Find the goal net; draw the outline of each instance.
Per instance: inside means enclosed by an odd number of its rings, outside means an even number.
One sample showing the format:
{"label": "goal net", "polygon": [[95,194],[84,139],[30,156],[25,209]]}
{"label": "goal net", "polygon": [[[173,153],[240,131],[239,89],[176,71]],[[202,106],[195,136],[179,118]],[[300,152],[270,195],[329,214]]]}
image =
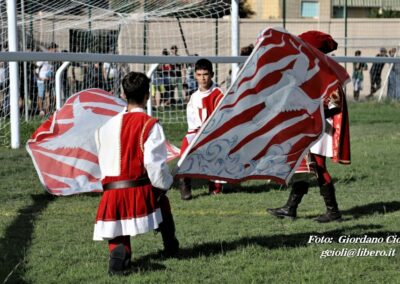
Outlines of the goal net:
{"label": "goal net", "polygon": [[[230,0],[60,0],[21,0],[16,2],[17,7],[18,50],[43,52],[46,56],[52,52],[87,54],[91,53],[120,55],[165,56],[177,58],[173,63],[158,65],[151,77],[151,89],[152,115],[158,118],[164,123],[185,123],[185,105],[196,86],[193,76],[193,63],[179,63],[179,56],[193,55],[206,56],[227,56],[231,54],[231,39]],[[318,9],[311,10],[300,17],[295,12],[301,9],[287,9],[288,19],[284,23],[279,13],[274,16],[267,14],[274,11],[268,1],[258,1],[259,5],[254,4],[257,1],[246,1],[254,5],[255,19],[240,19],[240,48],[254,43],[257,34],[268,26],[274,27],[283,25],[291,34],[299,34],[308,30],[320,30],[331,34],[339,43],[335,56],[353,56],[358,50],[362,51],[361,56],[375,57],[382,46],[388,50],[394,50],[393,62],[386,61],[382,68],[373,67],[372,61],[368,63],[368,68],[360,70],[364,77],[364,86],[360,96],[363,100],[372,90],[372,82],[375,77],[381,81],[376,87],[375,97],[390,97],[390,82],[399,77],[398,46],[400,37],[396,31],[397,19],[349,19],[348,36],[344,35],[345,25],[343,20],[322,18],[332,14],[325,5],[318,17],[314,17]],[[46,61],[19,61],[19,105],[21,121],[44,120],[55,110],[55,72],[64,62],[48,60]],[[121,79],[128,71],[140,71],[148,73],[151,68],[150,64],[106,62],[80,62],[72,60],[66,68],[62,78],[61,95],[63,101],[76,92],[88,88],[102,88],[118,96]],[[10,145],[10,114],[9,63],[0,61],[0,146]],[[7,0],[2,0],[0,4],[0,51],[8,51],[8,37]],[[230,84],[230,64],[214,64],[214,80],[225,90]],[[349,74],[353,74],[355,66],[361,66],[355,56],[354,61],[344,64]],[[351,99],[356,85],[348,84],[347,94]],[[319,6],[317,2],[296,1],[305,5]],[[386,57],[376,57],[374,63],[384,63],[378,61]],[[267,18],[259,19],[266,12]],[[397,98],[400,92],[396,88]]]}
{"label": "goal net", "polygon": [[[230,1],[222,0],[211,1],[207,0],[109,0],[61,0],[57,1],[43,0],[32,0],[28,1],[17,1],[17,20],[19,51],[114,54],[119,55],[148,55],[183,56],[188,55],[211,56],[229,55],[231,50],[230,45],[230,19],[225,17],[230,14]],[[152,114],[164,123],[184,122],[185,105],[196,86],[193,76],[193,64],[163,64],[158,67],[151,77],[151,89],[153,110]],[[63,62],[41,61],[31,62],[19,62],[20,82],[20,116],[26,120],[47,118],[55,109],[55,91],[54,74]],[[138,71],[147,72],[151,66],[146,64],[103,62],[71,62],[64,73],[62,83],[62,97],[64,101],[73,93],[89,88],[102,88],[118,96],[122,77],[129,71]],[[8,63],[0,62],[0,144],[5,145],[9,144],[9,80]],[[8,51],[7,14],[6,1],[0,1],[0,51]],[[223,84],[229,71],[229,64],[217,64],[215,68],[215,81]]]}

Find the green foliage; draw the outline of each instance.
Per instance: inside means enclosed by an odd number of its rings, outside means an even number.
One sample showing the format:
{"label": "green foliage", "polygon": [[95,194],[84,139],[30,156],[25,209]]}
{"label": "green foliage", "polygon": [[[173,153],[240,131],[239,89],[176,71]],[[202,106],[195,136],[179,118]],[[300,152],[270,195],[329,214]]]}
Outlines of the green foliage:
{"label": "green foliage", "polygon": [[389,9],[372,8],[369,12],[369,18],[400,18],[400,11]]}
{"label": "green foliage", "polygon": [[256,14],[256,12],[252,10],[251,6],[248,2],[247,0],[241,0],[239,3],[239,17],[242,18],[252,18],[250,17]]}
{"label": "green foliage", "polygon": [[[400,203],[398,182],[400,153],[400,104],[390,103],[381,104],[370,102],[349,105],[352,149],[352,165],[345,166],[329,163],[328,167],[335,183],[339,205],[345,221],[319,225],[311,220],[325,210],[321,197],[314,183],[300,205],[298,211],[299,218],[295,221],[276,219],[266,213],[264,208],[281,206],[287,200],[288,192],[285,187],[263,181],[253,181],[229,186],[223,195],[208,196],[206,182],[197,180],[194,184],[194,200],[186,202],[180,200],[176,184],[168,194],[170,199],[181,247],[180,257],[164,260],[158,253],[162,246],[160,235],[147,234],[132,238],[134,268],[130,276],[110,278],[107,274],[108,251],[106,242],[93,242],[92,238],[94,218],[100,194],[89,194],[67,197],[52,197],[42,189],[29,156],[24,149],[16,150],[0,149],[0,263],[0,282],[7,278],[7,283],[279,283],[399,283],[400,244],[389,244],[385,242],[376,244],[350,244],[338,243],[339,236],[374,237],[400,236]],[[342,251],[351,249],[384,250],[397,250],[394,257],[335,257],[319,258],[324,250]],[[164,125],[167,136],[174,144],[179,145],[186,129],[184,124],[178,126]],[[333,238],[333,243],[307,243],[311,235],[315,235]]]}

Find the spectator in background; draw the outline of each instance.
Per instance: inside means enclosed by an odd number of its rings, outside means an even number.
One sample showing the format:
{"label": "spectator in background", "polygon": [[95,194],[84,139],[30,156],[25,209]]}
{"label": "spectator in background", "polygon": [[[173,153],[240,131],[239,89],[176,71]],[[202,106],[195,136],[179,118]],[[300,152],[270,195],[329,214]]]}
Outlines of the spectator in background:
{"label": "spectator in background", "polygon": [[[174,87],[171,86],[171,81],[170,76],[171,78],[172,65],[170,64],[163,64],[161,67],[162,72],[163,82],[165,89],[164,96],[161,96],[161,105],[168,106],[170,106],[171,102],[171,99],[173,99],[174,93]],[[169,52],[165,47],[162,52],[162,55],[167,56],[169,56]]]}
{"label": "spectator in background", "polygon": [[[363,82],[364,78],[363,71],[368,69],[368,67],[366,63],[354,62],[353,65],[353,72],[352,76],[353,82],[353,90],[354,100],[358,101],[360,93],[360,92],[363,88]],[[362,51],[358,50],[354,52],[356,57],[361,56],[361,52]]]}
{"label": "spectator in background", "polygon": [[[37,114],[37,85],[35,71],[36,67],[36,63],[32,61],[28,61],[27,64],[28,92],[28,100],[29,115],[32,116],[36,114]],[[35,47],[28,46],[26,51],[36,51]]]}
{"label": "spectator in background", "polygon": [[[183,92],[183,83],[187,83],[185,81],[185,69],[183,64],[177,63],[178,64],[173,64],[171,65],[172,69],[170,73],[170,78],[171,90],[170,95],[171,93],[171,100],[177,99],[179,103],[185,101],[185,98]],[[178,48],[176,45],[172,45],[170,49],[170,55],[173,56],[179,56],[178,52]],[[175,96],[175,91],[174,93],[175,87],[177,90],[177,96]]]}
{"label": "spectator in background", "polygon": [[[29,111],[31,102],[32,100],[32,94],[33,92],[31,84],[32,76],[33,73],[31,72],[32,68],[32,65],[35,65],[35,63],[31,61],[26,62],[20,61],[19,63],[18,61],[19,81],[19,96],[18,103],[20,115],[23,116],[25,115],[25,109],[26,107],[28,112]],[[27,46],[25,50],[26,52],[30,52],[31,50],[31,46]],[[25,86],[25,82],[27,83]],[[25,78],[26,75],[26,80]],[[25,101],[26,98],[26,103]]]}
{"label": "spectator in background", "polygon": [[[388,81],[388,85],[387,96],[388,98],[396,100],[400,100],[400,63],[392,63],[391,66]],[[396,57],[397,53],[397,48],[393,48],[389,50],[389,56],[392,57]]]}
{"label": "spectator in background", "polygon": [[8,88],[8,74],[7,68],[8,70],[8,64],[5,62],[0,62],[0,117],[2,117],[6,115],[8,107],[9,107]]}
{"label": "spectator in background", "polygon": [[83,83],[85,74],[84,67],[78,62],[74,62],[68,69],[67,74],[69,89],[71,90],[71,94],[75,94],[77,92],[81,91],[83,88]]}
{"label": "spectator in background", "polygon": [[105,90],[113,94],[116,92],[115,87],[116,89],[116,84],[115,84],[119,75],[118,68],[116,63],[112,63],[106,62],[103,64],[103,76],[105,83]]}
{"label": "spectator in background", "polygon": [[[197,90],[198,86],[194,73],[195,65],[190,63],[186,65],[186,82],[183,86],[185,90],[185,96],[186,100],[189,100],[191,95]],[[198,54],[194,54],[194,56],[198,56]]]}
{"label": "spectator in background", "polygon": [[[9,96],[8,92],[9,80],[9,67],[8,62],[0,62],[0,117],[2,117],[6,115],[8,111],[9,107]],[[7,44],[3,44],[5,45],[0,45],[0,51],[4,52],[8,50],[8,48]]]}
{"label": "spectator in background", "polygon": [[[381,84],[382,80],[381,77],[382,70],[384,66],[384,63],[378,63],[373,63],[370,72],[371,85],[370,94],[365,98],[369,99],[373,98],[374,93],[379,89],[381,88]],[[382,47],[381,49],[380,47],[380,53],[377,54],[376,57],[387,57],[387,52],[386,48]]]}
{"label": "spectator in background", "polygon": [[[76,93],[80,91],[84,88],[83,86],[84,82],[85,72],[84,66],[79,62],[72,62],[68,69],[67,74],[70,92],[72,94]],[[77,53],[82,52],[81,47],[79,44],[77,44],[73,46],[72,51],[73,52]]]}
{"label": "spectator in background", "polygon": [[93,88],[97,88],[104,89],[104,85],[103,74],[102,69],[103,71],[103,63],[101,62],[97,62],[99,63],[93,63],[91,64],[92,78],[91,83],[92,83],[91,87]]}
{"label": "spectator in background", "polygon": [[[53,94],[54,82],[54,66],[47,61],[38,61],[36,64],[37,86],[38,88],[38,100],[39,116],[43,117],[45,114],[49,114],[51,110],[51,95]],[[47,48],[47,52],[55,52],[58,47],[56,43],[52,42]],[[42,104],[45,98],[45,106]]]}
{"label": "spectator in background", "polygon": [[221,87],[223,85],[225,85],[225,93],[228,90],[231,85],[232,81],[232,69],[229,69],[228,74],[225,78],[225,80],[224,80],[220,83]]}
{"label": "spectator in background", "polygon": [[[157,108],[160,107],[163,102],[166,95],[166,89],[165,82],[164,78],[163,65],[158,65],[157,69],[154,71],[151,77],[151,97]],[[168,53],[167,49],[163,49],[162,54],[164,55],[168,55]]]}

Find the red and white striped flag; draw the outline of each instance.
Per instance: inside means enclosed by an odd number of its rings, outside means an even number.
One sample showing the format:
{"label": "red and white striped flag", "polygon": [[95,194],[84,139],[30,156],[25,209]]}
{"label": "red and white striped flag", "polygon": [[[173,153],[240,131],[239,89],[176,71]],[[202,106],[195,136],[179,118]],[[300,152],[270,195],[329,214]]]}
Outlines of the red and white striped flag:
{"label": "red and white striped flag", "polygon": [[[95,192],[102,191],[100,168],[98,163],[97,152],[94,136],[95,130],[124,109],[126,105],[125,101],[115,97],[102,89],[88,89],[75,94],[68,99],[62,108],[57,111],[37,129],[27,143],[26,148],[31,156],[40,180],[42,184],[49,193],[56,195],[69,195],[87,192]],[[167,142],[168,158],[172,159],[179,156],[179,149]]]}
{"label": "red and white striped flag", "polygon": [[295,169],[311,145],[318,140],[324,128],[323,98],[338,87],[339,83],[344,84],[349,78],[344,68],[330,58],[285,30],[271,28],[264,31],[259,39],[253,52],[244,65],[235,81],[212,115],[202,127],[179,161],[175,173],[181,177],[195,177],[236,182],[252,179],[271,179],[279,183],[288,183]]}

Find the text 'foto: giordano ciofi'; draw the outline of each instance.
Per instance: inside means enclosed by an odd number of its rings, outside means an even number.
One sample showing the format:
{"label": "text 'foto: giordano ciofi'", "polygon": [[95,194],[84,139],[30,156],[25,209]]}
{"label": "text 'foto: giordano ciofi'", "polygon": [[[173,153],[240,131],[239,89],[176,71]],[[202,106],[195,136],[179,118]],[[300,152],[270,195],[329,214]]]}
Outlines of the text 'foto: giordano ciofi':
{"label": "text 'foto: giordano ciofi'", "polygon": [[362,236],[358,236],[344,235],[337,238],[333,237],[322,236],[312,235],[309,236],[308,244],[314,243],[315,244],[332,243],[336,242],[346,244],[377,244],[381,243],[394,244],[400,244],[400,236],[395,234],[381,237],[371,237],[367,235]]}

